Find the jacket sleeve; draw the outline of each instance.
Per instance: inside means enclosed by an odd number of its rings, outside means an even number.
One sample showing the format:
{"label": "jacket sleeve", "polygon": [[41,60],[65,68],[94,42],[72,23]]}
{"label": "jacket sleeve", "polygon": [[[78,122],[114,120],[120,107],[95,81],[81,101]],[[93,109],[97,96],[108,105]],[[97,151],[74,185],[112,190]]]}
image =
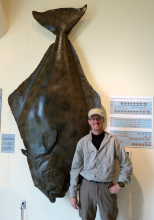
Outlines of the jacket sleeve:
{"label": "jacket sleeve", "polygon": [[70,176],[70,185],[69,189],[70,197],[73,198],[77,197],[77,193],[78,183],[79,175],[81,171],[83,168],[83,155],[81,147],[81,145],[80,140],[77,145],[77,146],[74,156],[71,169]]}
{"label": "jacket sleeve", "polygon": [[123,182],[129,184],[131,180],[130,176],[132,173],[133,169],[131,161],[128,155],[123,147],[122,142],[116,138],[115,143],[116,141],[115,147],[116,145],[116,158],[119,162],[120,168],[120,172],[118,182]]}

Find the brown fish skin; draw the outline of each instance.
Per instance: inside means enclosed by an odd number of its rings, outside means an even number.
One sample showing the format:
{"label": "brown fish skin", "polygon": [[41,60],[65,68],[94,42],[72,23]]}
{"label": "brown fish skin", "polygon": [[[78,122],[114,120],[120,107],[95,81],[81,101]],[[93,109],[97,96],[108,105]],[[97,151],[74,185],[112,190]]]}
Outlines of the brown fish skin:
{"label": "brown fish skin", "polygon": [[[32,177],[35,185],[37,187],[48,197],[51,202],[55,202],[55,198],[66,196],[65,195],[68,189],[70,176],[69,174],[73,157],[78,140],[88,133],[89,129],[87,121],[87,106],[78,70],[75,62],[70,43],[68,39],[68,34],[74,25],[78,22],[85,12],[86,6],[80,9],[58,9],[40,13],[35,12],[33,13],[36,20],[48,29],[52,31],[57,35],[55,43],[49,49],[38,68],[35,71],[35,79],[32,83],[28,81],[26,85],[31,84],[24,95],[22,106],[21,114],[15,116],[25,147],[27,150],[27,158]],[[19,87],[9,98],[9,104],[13,103],[15,98],[19,96],[22,100],[22,94],[19,94]],[[25,86],[25,82],[20,86],[20,92]],[[61,26],[57,23],[57,19],[60,19]]]}
{"label": "brown fish skin", "polygon": [[[59,196],[59,195],[65,195],[63,191],[64,185],[68,186],[69,180],[69,173],[73,156],[77,142],[80,138],[87,134],[89,129],[87,122],[87,109],[82,87],[81,82],[76,67],[72,65],[73,61],[72,53],[70,48],[70,44],[64,32],[60,39],[56,40],[46,61],[46,65],[44,65],[32,87],[26,101],[20,120],[20,129],[22,137],[24,137],[24,142],[25,146],[28,151],[28,162],[30,166],[34,167],[33,159],[40,155],[44,154],[45,158],[44,166],[41,171],[47,169],[46,164],[52,163],[52,168],[56,174],[51,176],[49,184],[46,184],[45,192],[49,191],[49,195]],[[52,128],[57,131],[57,140],[55,145],[50,154],[54,153],[60,157],[63,162],[60,168],[55,158],[46,156],[46,150],[42,138],[42,134]],[[44,176],[43,177],[42,184],[40,184],[40,188],[46,182]],[[52,188],[57,189],[57,193],[50,193],[53,192]],[[56,178],[61,178],[59,183]],[[40,171],[40,166],[36,169]],[[52,61],[56,59],[56,63]]]}

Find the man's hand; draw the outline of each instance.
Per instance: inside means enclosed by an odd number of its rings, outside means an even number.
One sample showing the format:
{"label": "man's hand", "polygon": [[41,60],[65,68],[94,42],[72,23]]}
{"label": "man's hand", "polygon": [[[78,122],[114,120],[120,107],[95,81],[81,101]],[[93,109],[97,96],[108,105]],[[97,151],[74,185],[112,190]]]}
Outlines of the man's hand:
{"label": "man's hand", "polygon": [[119,193],[121,190],[123,188],[118,185],[120,184],[117,184],[113,185],[113,186],[109,188],[110,193],[115,194]]}
{"label": "man's hand", "polygon": [[77,198],[70,198],[70,201],[73,208],[78,210],[79,207],[78,200]]}

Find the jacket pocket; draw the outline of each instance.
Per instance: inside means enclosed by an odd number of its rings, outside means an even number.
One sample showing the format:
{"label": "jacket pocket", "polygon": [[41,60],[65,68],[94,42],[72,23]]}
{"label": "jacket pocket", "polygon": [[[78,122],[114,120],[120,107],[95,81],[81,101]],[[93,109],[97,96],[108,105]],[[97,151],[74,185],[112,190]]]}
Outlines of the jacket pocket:
{"label": "jacket pocket", "polygon": [[94,164],[95,151],[93,150],[85,150],[84,155],[84,170],[87,170],[92,168]]}

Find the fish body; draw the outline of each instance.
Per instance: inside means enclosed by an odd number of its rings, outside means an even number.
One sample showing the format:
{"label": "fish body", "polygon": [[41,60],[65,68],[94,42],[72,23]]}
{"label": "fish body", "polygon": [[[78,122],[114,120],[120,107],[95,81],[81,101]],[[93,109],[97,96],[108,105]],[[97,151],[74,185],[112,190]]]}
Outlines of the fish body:
{"label": "fish body", "polygon": [[[68,39],[68,35],[73,27],[80,19],[86,11],[86,5],[82,8],[78,9],[68,8],[51,10],[43,13],[33,12],[34,18],[44,27],[56,34],[56,42],[50,46],[39,65],[31,76],[22,83],[9,97],[9,104],[16,121],[26,149],[22,151],[27,157],[28,162],[34,184],[37,187],[48,197],[51,202],[55,202],[57,197],[64,197],[68,189],[70,176],[69,174],[73,157],[78,140],[87,134],[89,130],[89,127],[87,121],[87,113],[90,107],[90,102],[95,107],[100,107],[101,103],[98,95],[87,82],[82,70],[77,56],[72,45]],[[88,92],[86,91],[88,87]]]}

